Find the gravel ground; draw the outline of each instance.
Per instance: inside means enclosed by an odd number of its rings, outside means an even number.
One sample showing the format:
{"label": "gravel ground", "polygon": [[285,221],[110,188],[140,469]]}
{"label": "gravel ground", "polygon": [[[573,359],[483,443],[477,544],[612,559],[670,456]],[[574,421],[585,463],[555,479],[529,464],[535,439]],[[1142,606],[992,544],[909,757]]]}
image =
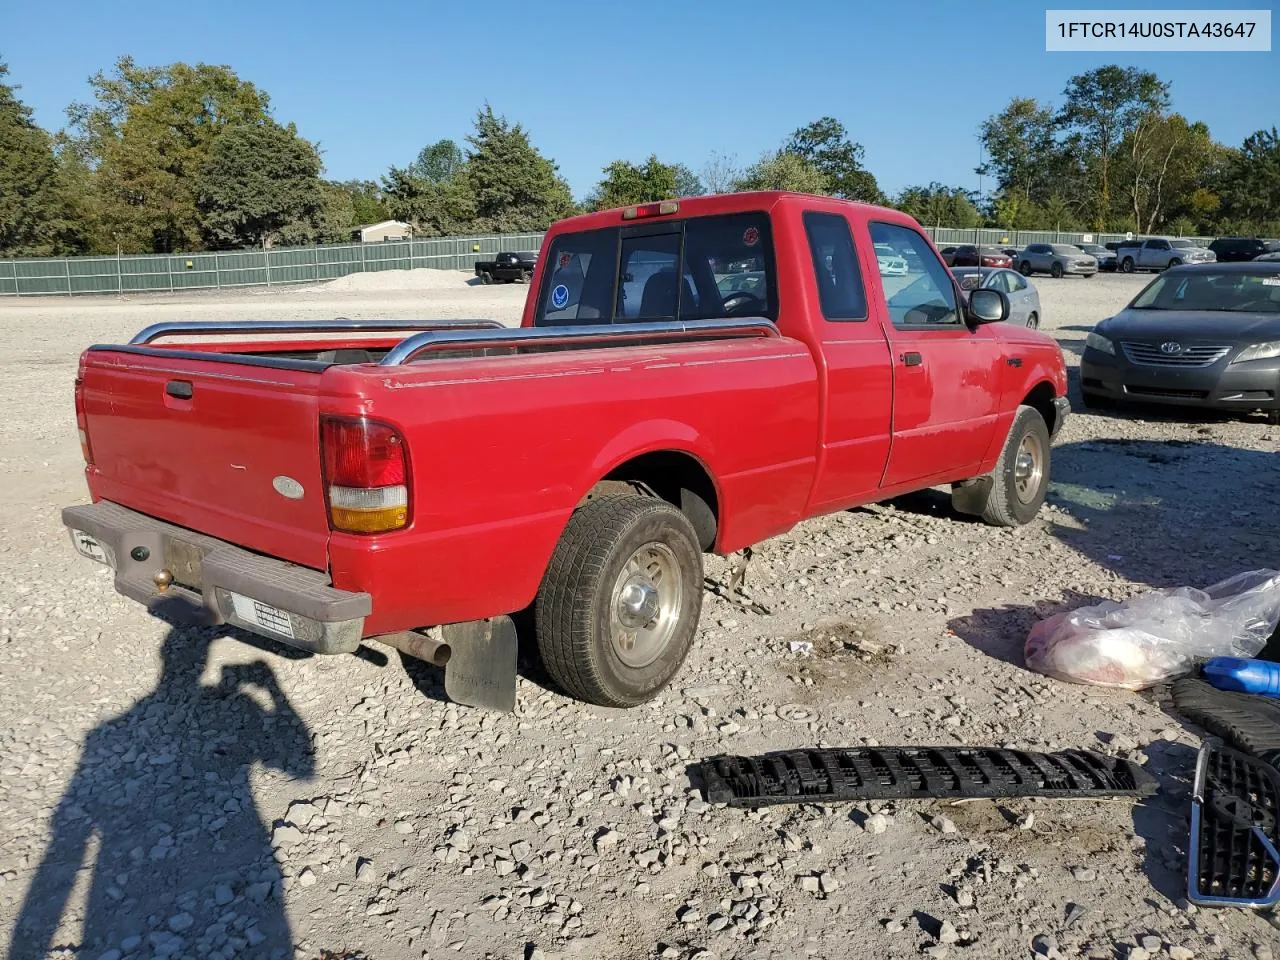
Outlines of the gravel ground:
{"label": "gravel ground", "polygon": [[[1275,566],[1276,428],[1252,421],[1074,415],[1055,447],[1052,493],[1039,521],[1019,531],[998,531],[953,515],[938,491],[811,521],[759,548],[746,584],[760,606],[747,610],[708,593],[700,638],[677,684],[656,702],[628,712],[585,707],[554,692],[533,664],[523,665],[516,714],[492,715],[446,703],[436,672],[392,655],[312,658],[226,631],[171,629],[114,593],[108,572],[74,556],[58,519],[61,506],[86,500],[70,397],[77,355],[87,343],[125,340],[144,324],[167,318],[431,316],[517,318],[526,288],[467,286],[463,277],[406,291],[299,289],[132,299],[42,299],[0,303],[0,415],[7,427],[0,468],[0,953],[23,957],[531,958],[975,957],[1270,958],[1280,935],[1265,915],[1195,909],[1182,898],[1188,791],[1198,737],[1149,696],[1070,685],[1022,669],[1021,642],[1037,618],[1103,597],[1124,597],[1151,585],[1208,584],[1240,570]],[[867,743],[923,743],[1092,748],[1145,761],[1163,789],[1151,802],[1035,801],[779,807],[756,813],[706,806],[689,787],[687,764],[711,753]],[[1089,326],[1124,304],[1145,279],[1104,275],[1091,280],[1038,280],[1047,321],[1073,365]],[[708,574],[723,581],[729,565],[712,558]],[[792,653],[792,640],[812,641],[813,655]]]}

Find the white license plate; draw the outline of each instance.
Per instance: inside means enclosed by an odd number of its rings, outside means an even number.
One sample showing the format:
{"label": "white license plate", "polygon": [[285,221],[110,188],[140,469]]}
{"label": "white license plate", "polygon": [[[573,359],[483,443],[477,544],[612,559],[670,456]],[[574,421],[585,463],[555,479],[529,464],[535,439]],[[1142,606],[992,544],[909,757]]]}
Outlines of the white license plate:
{"label": "white license plate", "polygon": [[236,616],[245,622],[252,624],[272,633],[292,639],[294,634],[289,614],[285,611],[255,599],[232,593],[230,593],[232,603]]}
{"label": "white license plate", "polygon": [[105,564],[109,563],[107,552],[101,543],[93,537],[82,531],[72,530],[72,536],[75,547],[80,554],[94,561]]}

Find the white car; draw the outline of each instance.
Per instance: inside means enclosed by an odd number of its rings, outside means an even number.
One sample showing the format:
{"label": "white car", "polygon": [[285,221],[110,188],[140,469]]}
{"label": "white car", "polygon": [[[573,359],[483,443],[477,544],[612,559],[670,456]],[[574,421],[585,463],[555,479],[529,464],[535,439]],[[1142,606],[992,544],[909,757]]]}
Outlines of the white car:
{"label": "white car", "polygon": [[908,272],[908,262],[890,246],[886,244],[876,244],[875,249],[879,270],[882,276],[905,276]]}

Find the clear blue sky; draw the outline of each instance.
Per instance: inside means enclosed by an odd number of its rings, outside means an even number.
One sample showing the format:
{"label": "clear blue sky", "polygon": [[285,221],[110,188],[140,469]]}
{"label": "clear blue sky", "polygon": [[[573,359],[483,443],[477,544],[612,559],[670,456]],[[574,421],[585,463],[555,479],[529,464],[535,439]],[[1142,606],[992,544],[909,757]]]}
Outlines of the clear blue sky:
{"label": "clear blue sky", "polygon": [[[88,99],[87,77],[127,53],[144,66],[183,61],[226,64],[270,93],[274,115],[321,145],[328,177],[376,179],[390,164],[405,165],[427,143],[446,136],[461,141],[483,101],[530,130],[534,144],[557,163],[579,198],[599,179],[602,166],[619,157],[640,162],[651,152],[699,170],[714,150],[734,154],[743,165],[776,146],[795,128],[828,113],[840,119],[866,151],[866,164],[887,191],[933,180],[977,188],[977,125],[1016,94],[1054,101],[1072,74],[1111,62],[1151,69],[1172,84],[1173,106],[1228,145],[1280,120],[1280,53],[1069,54],[1044,52],[1044,10],[1072,5],[994,2],[751,0],[548,0],[417,2],[226,0],[217,3],[0,0],[0,54],[42,126],[59,128],[68,102]],[[1129,7],[1208,8],[1214,4],[1165,2]],[[1256,0],[1221,7],[1268,7]],[[1075,7],[1103,8],[1096,0]]]}

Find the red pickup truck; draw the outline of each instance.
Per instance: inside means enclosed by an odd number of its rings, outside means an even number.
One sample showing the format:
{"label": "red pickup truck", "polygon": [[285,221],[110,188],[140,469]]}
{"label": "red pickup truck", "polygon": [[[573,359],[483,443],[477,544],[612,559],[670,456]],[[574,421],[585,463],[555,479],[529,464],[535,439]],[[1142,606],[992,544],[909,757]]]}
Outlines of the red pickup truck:
{"label": "red pickup truck", "polygon": [[[1041,507],[1048,481],[1051,441],[1069,411],[1063,354],[1046,335],[1003,323],[1009,303],[997,290],[974,290],[965,301],[934,247],[911,218],[893,210],[813,196],[765,192],[666,201],[567,219],[549,230],[518,329],[487,322],[344,321],[157,324],[124,345],[93,345],[81,357],[74,400],[92,503],[62,513],[78,552],[114,568],[116,589],[151,606],[168,606],[320,653],[350,652],[370,637],[445,667],[445,688],[455,700],[498,708],[514,706],[516,641],[509,614],[531,607],[539,653],[553,679],[576,698],[625,707],[651,699],[678,672],[695,635],[701,606],[703,551],[732,554],[814,516],[949,483],[956,507],[998,525],[1026,524]],[[880,276],[876,249],[889,246],[911,266],[905,275]]]}

